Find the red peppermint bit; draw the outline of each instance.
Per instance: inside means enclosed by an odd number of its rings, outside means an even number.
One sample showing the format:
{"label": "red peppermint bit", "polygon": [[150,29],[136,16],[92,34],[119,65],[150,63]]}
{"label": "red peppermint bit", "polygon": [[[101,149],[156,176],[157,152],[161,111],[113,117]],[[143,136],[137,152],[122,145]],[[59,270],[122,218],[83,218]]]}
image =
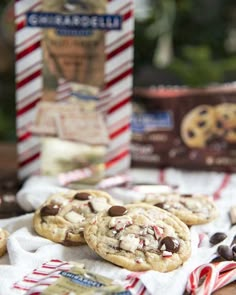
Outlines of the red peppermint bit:
{"label": "red peppermint bit", "polygon": [[96,224],[97,220],[97,218],[95,217],[93,222],[92,223],[94,226]]}
{"label": "red peppermint bit", "polygon": [[118,225],[123,222],[119,221],[117,222],[117,226],[115,226],[114,227],[115,230],[118,231],[124,230],[126,227],[127,226],[132,225],[132,222],[128,222],[121,227],[119,227]]}
{"label": "red peppermint bit", "polygon": [[168,251],[163,251],[162,256],[162,257],[167,258],[168,258],[172,257],[173,253]]}
{"label": "red peppermint bit", "polygon": [[140,264],[144,261],[143,260],[142,258],[138,258],[134,261],[138,264]]}
{"label": "red peppermint bit", "polygon": [[154,233],[154,235],[157,241],[159,238],[159,237],[163,235],[163,230],[157,226],[154,225],[153,227]]}
{"label": "red peppermint bit", "polygon": [[144,240],[140,239],[139,243],[142,248],[144,245]]}

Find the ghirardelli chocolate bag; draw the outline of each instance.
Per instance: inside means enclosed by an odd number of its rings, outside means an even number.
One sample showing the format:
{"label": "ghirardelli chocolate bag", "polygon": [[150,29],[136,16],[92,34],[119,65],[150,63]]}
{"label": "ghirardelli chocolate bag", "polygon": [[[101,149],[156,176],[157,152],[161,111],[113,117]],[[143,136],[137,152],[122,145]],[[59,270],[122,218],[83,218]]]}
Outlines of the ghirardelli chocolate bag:
{"label": "ghirardelli chocolate bag", "polygon": [[16,81],[17,127],[19,166],[19,178],[24,179],[32,174],[56,175],[60,173],[82,168],[90,167],[100,175],[92,175],[93,179],[97,180],[105,175],[113,175],[127,169],[130,164],[130,133],[131,107],[130,98],[132,93],[133,25],[133,0],[25,0],[16,0],[15,5],[15,11],[16,33],[15,37],[16,59]]}
{"label": "ghirardelli chocolate bag", "polygon": [[170,166],[179,168],[208,170],[225,171],[236,171],[236,84],[229,84],[220,86],[210,87],[202,89],[180,88],[175,87],[141,88],[136,88],[133,100],[133,106],[134,112],[132,118],[132,162],[134,166],[159,167],[166,167]]}

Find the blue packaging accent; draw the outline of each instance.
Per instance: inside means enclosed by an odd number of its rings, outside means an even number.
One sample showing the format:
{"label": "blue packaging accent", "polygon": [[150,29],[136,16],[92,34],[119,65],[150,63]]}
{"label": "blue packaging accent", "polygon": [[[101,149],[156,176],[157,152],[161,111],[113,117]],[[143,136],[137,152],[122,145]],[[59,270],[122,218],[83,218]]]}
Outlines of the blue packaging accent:
{"label": "blue packaging accent", "polygon": [[171,112],[167,111],[156,111],[158,112],[148,113],[135,113],[132,115],[132,119],[131,124],[132,132],[137,133],[141,133],[148,132],[153,130],[172,129],[173,127],[173,117]]}
{"label": "blue packaging accent", "polygon": [[88,30],[122,30],[122,16],[118,15],[106,14],[73,14],[71,15],[58,13],[38,12],[28,12],[26,15],[26,26],[34,28],[54,28],[61,32],[64,30],[81,31],[85,32]]}
{"label": "blue packaging accent", "polygon": [[105,285],[101,283],[84,277],[77,274],[76,274],[69,272],[63,271],[59,273],[64,277],[68,278],[75,283],[76,283],[82,286],[91,287],[100,287]]}

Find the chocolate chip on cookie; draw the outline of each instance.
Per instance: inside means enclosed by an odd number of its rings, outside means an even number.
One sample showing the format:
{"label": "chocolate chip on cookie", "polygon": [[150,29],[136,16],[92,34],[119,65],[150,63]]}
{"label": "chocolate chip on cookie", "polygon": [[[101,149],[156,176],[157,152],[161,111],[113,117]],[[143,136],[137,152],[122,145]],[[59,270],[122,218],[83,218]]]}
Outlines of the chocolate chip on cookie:
{"label": "chocolate chip on cookie", "polygon": [[222,232],[218,232],[214,234],[213,234],[210,239],[210,243],[214,245],[215,245],[223,241],[228,236],[224,233]]}
{"label": "chocolate chip on cookie", "polygon": [[93,217],[97,213],[103,211],[107,212],[107,211],[111,206],[116,204],[110,195],[103,191],[97,190],[85,190],[77,191],[69,190],[65,192],[59,192],[51,195],[40,208],[37,209],[34,215],[33,224],[35,231],[40,235],[55,242],[69,246],[79,245],[85,242],[83,235],[84,227],[88,220]]}
{"label": "chocolate chip on cookie", "polygon": [[111,217],[117,216],[121,216],[126,214],[127,213],[127,209],[125,207],[121,206],[113,206],[109,208],[108,212],[109,216],[113,216]]}
{"label": "chocolate chip on cookie", "polygon": [[50,204],[48,205],[47,205],[41,208],[40,213],[40,214],[42,217],[45,216],[54,216],[58,214],[60,207],[58,205]]}
{"label": "chocolate chip on cookie", "polygon": [[180,245],[178,239],[175,238],[170,236],[167,236],[161,240],[159,245],[159,249],[162,250],[169,251],[167,252],[177,253],[179,251],[180,247]]}
{"label": "chocolate chip on cookie", "polygon": [[162,209],[165,209],[165,202],[159,202],[153,205],[157,207],[158,207]]}
{"label": "chocolate chip on cookie", "polygon": [[188,227],[176,217],[174,215],[155,206],[141,203],[142,204],[128,204],[124,206],[112,206],[109,210],[109,214],[106,210],[97,214],[95,218],[89,220],[84,229],[84,237],[89,247],[102,257],[112,263],[126,268],[133,271],[156,270],[161,272],[165,272],[173,270],[180,266],[189,258],[191,251],[191,246],[190,233]]}
{"label": "chocolate chip on cookie", "polygon": [[191,194],[181,194],[181,197],[188,198],[190,198],[194,196]]}
{"label": "chocolate chip on cookie", "polygon": [[151,196],[144,198],[143,202],[148,203],[165,210],[175,215],[188,225],[201,224],[207,223],[217,217],[218,213],[217,209],[213,201],[208,196],[199,194],[190,194],[168,193],[163,194],[154,194]]}
{"label": "chocolate chip on cookie", "polygon": [[80,192],[74,195],[74,199],[82,201],[85,201],[90,199],[90,194],[86,192]]}

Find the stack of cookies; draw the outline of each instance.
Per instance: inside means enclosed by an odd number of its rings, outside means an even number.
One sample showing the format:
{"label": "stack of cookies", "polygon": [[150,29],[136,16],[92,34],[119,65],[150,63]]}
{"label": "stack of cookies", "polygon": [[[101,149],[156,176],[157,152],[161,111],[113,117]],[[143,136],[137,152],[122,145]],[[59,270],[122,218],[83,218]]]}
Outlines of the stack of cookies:
{"label": "stack of cookies", "polygon": [[122,206],[115,201],[110,195],[103,191],[93,190],[81,190],[54,194],[35,212],[33,222],[35,231],[40,235],[55,242],[68,246],[87,244],[95,252],[104,259],[124,268],[134,271],[156,270],[162,272],[167,272],[175,269],[182,265],[190,256],[191,252],[191,242],[189,229],[187,225],[204,223],[210,221],[216,217],[216,208],[212,202],[203,196],[189,197],[191,196],[173,194],[157,196],[155,198],[143,200],[147,203],[138,203]]}

